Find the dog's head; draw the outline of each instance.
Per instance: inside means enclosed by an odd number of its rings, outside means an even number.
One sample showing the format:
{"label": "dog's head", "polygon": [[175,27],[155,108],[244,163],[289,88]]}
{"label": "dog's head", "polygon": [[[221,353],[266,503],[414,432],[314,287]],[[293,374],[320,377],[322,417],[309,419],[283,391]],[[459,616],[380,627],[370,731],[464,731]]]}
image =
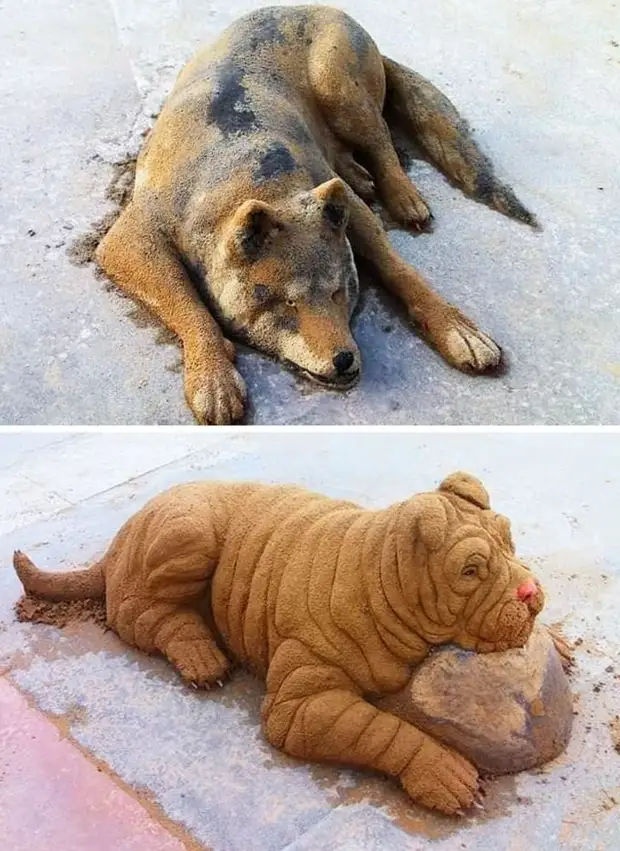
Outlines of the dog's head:
{"label": "dog's head", "polygon": [[484,652],[520,647],[526,643],[532,631],[535,619],[544,606],[544,594],[538,581],[516,554],[508,519],[492,510],[487,492],[479,480],[465,473],[455,473],[443,481],[436,492],[418,495],[402,505],[396,528],[399,573],[405,603],[412,613],[423,638],[430,644],[453,642],[466,649]]}
{"label": "dog's head", "polygon": [[311,191],[295,193],[272,205],[258,199],[245,201],[227,221],[215,256],[210,264],[214,290],[221,321],[234,336],[300,370],[316,381],[328,386],[345,389],[353,385],[360,376],[360,353],[351,333],[349,322],[358,297],[359,283],[352,251],[346,235],[348,212],[345,185],[336,177]]}

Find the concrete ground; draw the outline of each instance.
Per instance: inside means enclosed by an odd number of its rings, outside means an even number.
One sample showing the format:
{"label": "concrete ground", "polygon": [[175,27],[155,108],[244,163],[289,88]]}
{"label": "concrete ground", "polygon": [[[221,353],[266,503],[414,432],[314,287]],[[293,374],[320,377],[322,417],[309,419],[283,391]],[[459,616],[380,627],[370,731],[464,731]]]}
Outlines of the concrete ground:
{"label": "concrete ground", "polygon": [[[258,434],[248,432],[150,435],[0,435],[0,835],[9,851],[85,851],[182,851],[248,851],[415,850],[475,851],[616,851],[620,846],[620,753],[615,752],[609,725],[620,707],[620,625],[616,611],[620,590],[620,530],[617,513],[620,478],[620,445],[615,435],[442,435]],[[542,578],[550,599],[543,621],[561,624],[569,638],[577,641],[577,670],[572,681],[576,708],[574,734],[566,754],[542,770],[491,782],[486,810],[458,822],[431,815],[416,807],[389,781],[355,772],[301,764],[280,755],[264,743],[257,723],[262,686],[241,672],[218,693],[189,690],[165,662],[128,649],[112,634],[85,623],[65,630],[16,622],[12,610],[20,589],[10,563],[13,548],[25,549],[43,568],[69,568],[101,554],[119,525],[151,496],[171,484],[198,478],[241,478],[297,482],[371,506],[384,506],[413,492],[430,489],[454,469],[466,469],[484,478],[495,508],[511,517],[518,550]]]}
{"label": "concrete ground", "polygon": [[[345,396],[302,385],[280,366],[256,355],[242,354],[241,369],[249,384],[253,404],[250,419],[258,423],[578,424],[620,422],[620,283],[620,186],[616,174],[620,141],[617,100],[620,65],[620,19],[616,0],[591,0],[587,3],[490,0],[415,2],[408,0],[340,0],[339,5],[359,18],[388,54],[429,76],[453,98],[506,178],[542,221],[545,230],[539,235],[463,198],[427,165],[415,165],[412,173],[437,215],[436,233],[415,238],[397,233],[391,238],[404,256],[426,273],[444,295],[468,311],[505,348],[512,367],[500,380],[473,379],[451,370],[411,332],[392,306],[371,291],[355,324],[365,363],[362,384]],[[129,302],[107,292],[88,268],[71,267],[65,253],[68,243],[108,209],[103,199],[113,163],[134,149],[179,69],[199,42],[213,38],[238,15],[264,4],[265,0],[79,0],[6,0],[1,5],[0,146],[0,249],[0,423],[144,424],[193,422],[184,402],[176,346],[156,345],[157,330],[132,321]]]}

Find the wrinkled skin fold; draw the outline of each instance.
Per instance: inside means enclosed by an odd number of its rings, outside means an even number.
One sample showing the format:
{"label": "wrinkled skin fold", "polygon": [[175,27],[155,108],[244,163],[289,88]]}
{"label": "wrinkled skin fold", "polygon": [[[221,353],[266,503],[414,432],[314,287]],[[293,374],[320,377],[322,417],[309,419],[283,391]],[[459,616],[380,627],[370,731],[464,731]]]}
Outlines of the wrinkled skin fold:
{"label": "wrinkled skin fold", "polygon": [[89,569],[67,573],[40,572],[23,553],[15,553],[14,565],[27,593],[55,601],[105,596],[108,625],[126,642],[148,652],[161,651],[186,680],[203,687],[225,678],[232,660],[238,660],[266,680],[266,693],[261,716],[269,743],[300,759],[337,762],[377,770],[397,778],[414,801],[447,813],[458,813],[474,802],[480,780],[469,761],[402,720],[371,705],[364,696],[394,693],[409,681],[412,669],[436,645],[449,642],[484,653],[524,645],[545,602],[541,587],[526,566],[516,557],[508,520],[492,511],[484,485],[468,474],[457,473],[444,480],[437,491],[421,494],[383,510],[369,510],[292,486],[204,482],[178,486],[154,498],[124,524],[102,560]]}

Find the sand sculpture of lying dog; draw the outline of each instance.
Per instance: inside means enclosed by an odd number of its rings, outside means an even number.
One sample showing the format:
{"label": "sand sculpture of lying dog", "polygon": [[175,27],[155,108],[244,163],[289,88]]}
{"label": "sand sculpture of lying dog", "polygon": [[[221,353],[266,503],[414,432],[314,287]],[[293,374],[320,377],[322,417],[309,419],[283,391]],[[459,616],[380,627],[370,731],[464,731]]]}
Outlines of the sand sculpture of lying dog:
{"label": "sand sculpture of lying dog", "polygon": [[382,285],[404,302],[409,315],[448,363],[461,370],[480,373],[499,365],[500,348],[457,309],[447,303],[393,250],[380,223],[365,202],[376,195],[398,225],[421,228],[429,221],[430,211],[400,165],[389,130],[399,126],[464,192],[515,218],[534,225],[535,221],[509,188],[500,183],[452,104],[423,77],[382,56],[368,34],[352,18],[330,7],[299,7],[261,9],[235,22],[213,46],[201,50],[182,71],[139,156],[132,200],[98,247],[96,259],[107,275],[126,292],[144,302],[182,341],[185,364],[185,394],[198,422],[226,425],[244,415],[245,386],[233,364],[234,346],[224,333],[294,366],[320,383],[339,388],[351,387],[360,375],[360,354],[349,327],[359,288],[355,258],[369,262]]}
{"label": "sand sculpture of lying dog", "polygon": [[108,624],[123,640],[147,652],[159,651],[191,682],[202,687],[224,678],[233,657],[267,681],[262,713],[264,733],[271,744],[297,758],[341,763],[373,769],[398,778],[414,801],[447,813],[457,813],[474,802],[480,778],[470,762],[394,715],[376,708],[366,699],[396,692],[409,681],[413,666],[421,662],[433,646],[451,642],[480,653],[524,646],[544,602],[543,591],[526,566],[516,557],[507,519],[491,510],[487,492],[477,479],[459,472],[444,480],[437,491],[418,495],[383,510],[370,510],[294,487],[206,482],[178,486],[153,499],[123,526],[104,557],[90,569],[64,573],[40,572],[24,554],[15,553],[14,565],[27,594],[58,601],[105,597]]}

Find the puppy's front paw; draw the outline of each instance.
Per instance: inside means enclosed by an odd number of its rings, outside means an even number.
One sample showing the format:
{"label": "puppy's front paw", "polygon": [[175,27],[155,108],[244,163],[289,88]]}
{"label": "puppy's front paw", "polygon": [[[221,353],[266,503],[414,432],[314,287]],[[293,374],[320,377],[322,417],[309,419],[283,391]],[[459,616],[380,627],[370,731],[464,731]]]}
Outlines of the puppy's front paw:
{"label": "puppy's front paw", "polygon": [[481,373],[493,371],[499,367],[502,360],[502,353],[500,347],[487,335],[482,332],[466,317],[457,310],[453,309],[433,326],[429,326],[427,330],[431,340],[445,360],[453,366],[462,371],[472,373]]}
{"label": "puppy's front paw", "polygon": [[453,750],[427,738],[418,752],[401,775],[400,780],[405,790],[414,801],[428,808],[437,810],[449,815],[462,815],[464,810],[475,804],[479,805],[480,782],[478,772],[470,762]]}
{"label": "puppy's front paw", "polygon": [[241,419],[244,414],[244,405],[246,398],[246,390],[244,381],[227,356],[212,365],[186,373],[186,398],[198,422],[207,425],[229,425]]}

